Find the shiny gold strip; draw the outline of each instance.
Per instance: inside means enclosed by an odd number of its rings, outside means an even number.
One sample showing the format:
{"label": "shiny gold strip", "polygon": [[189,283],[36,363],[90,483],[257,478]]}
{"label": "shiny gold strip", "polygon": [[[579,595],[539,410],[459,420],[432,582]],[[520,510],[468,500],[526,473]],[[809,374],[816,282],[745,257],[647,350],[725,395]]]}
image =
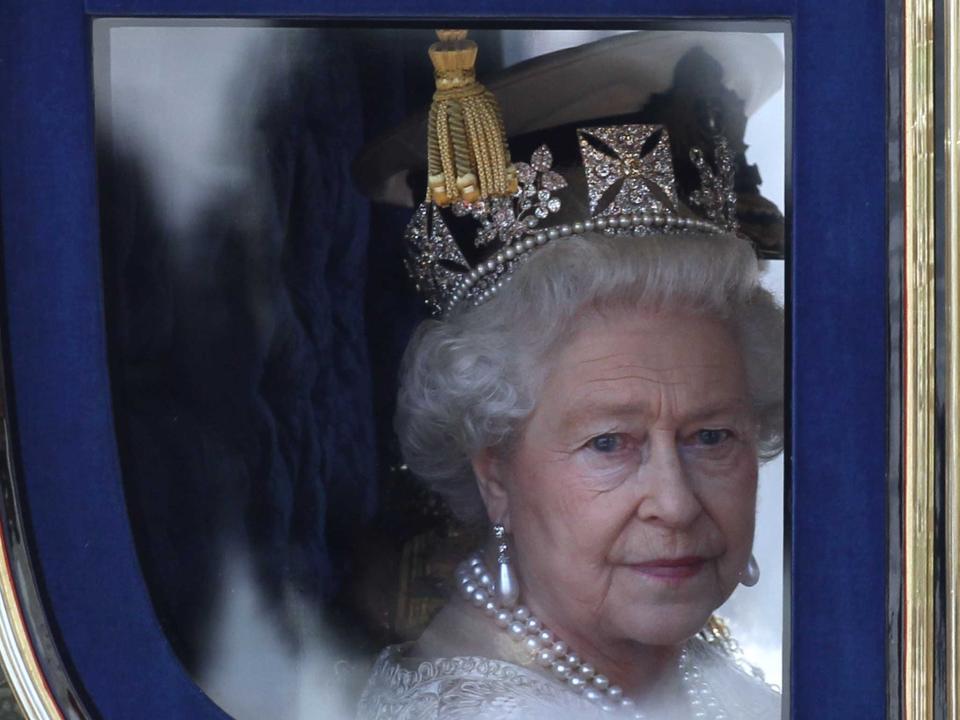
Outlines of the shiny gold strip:
{"label": "shiny gold strip", "polygon": [[903,305],[904,381],[903,554],[903,606],[903,719],[908,720],[931,720],[934,716],[934,522],[935,457],[934,438],[935,408],[934,177],[934,119],[933,102],[934,0],[904,0],[904,152],[905,232]]}
{"label": "shiny gold strip", "polygon": [[[16,590],[6,532],[0,532],[0,658],[9,683],[26,720],[63,720],[63,716],[56,703],[42,671],[29,633]],[[10,458],[9,436],[6,418],[0,417],[0,442],[5,443],[5,453],[0,453],[4,458]]]}
{"label": "shiny gold strip", "polygon": [[945,666],[946,720],[960,720],[960,659],[957,654],[960,641],[960,4],[955,0],[947,0],[944,11],[944,51],[945,201],[944,205],[946,262],[945,271],[945,297],[947,356],[947,369],[945,401],[945,478],[946,603],[945,608],[947,634]]}

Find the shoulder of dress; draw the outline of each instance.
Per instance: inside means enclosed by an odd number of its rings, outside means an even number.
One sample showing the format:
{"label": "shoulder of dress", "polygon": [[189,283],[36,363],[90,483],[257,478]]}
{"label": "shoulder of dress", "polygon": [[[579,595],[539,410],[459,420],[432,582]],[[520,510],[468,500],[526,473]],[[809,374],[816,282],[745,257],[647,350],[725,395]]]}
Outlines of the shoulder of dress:
{"label": "shoulder of dress", "polygon": [[425,659],[408,656],[413,643],[405,643],[386,647],[380,654],[371,669],[370,682],[388,686],[402,692],[443,680],[454,678],[464,678],[497,680],[535,684],[555,685],[549,679],[511,662],[479,656],[459,656]]}
{"label": "shoulder of dress", "polygon": [[370,720],[384,718],[411,720],[443,720],[447,718],[486,717],[518,718],[529,717],[523,710],[544,703],[563,703],[568,701],[567,692],[556,683],[524,667],[508,662],[484,657],[462,656],[428,659],[420,659],[406,656],[412,643],[387,647],[377,658],[360,701],[358,720]]}

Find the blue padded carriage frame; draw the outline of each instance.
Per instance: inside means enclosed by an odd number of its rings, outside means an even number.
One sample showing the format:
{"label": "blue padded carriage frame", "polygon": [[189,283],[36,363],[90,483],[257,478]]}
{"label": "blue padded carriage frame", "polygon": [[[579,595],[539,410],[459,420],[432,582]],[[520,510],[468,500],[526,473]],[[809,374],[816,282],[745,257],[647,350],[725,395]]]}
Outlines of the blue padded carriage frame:
{"label": "blue padded carriage frame", "polygon": [[109,719],[225,718],[182,671],[157,624],[139,569],[125,509],[111,408],[102,296],[94,149],[91,20],[99,16],[140,16],[408,18],[453,17],[467,9],[474,18],[535,21],[540,18],[624,20],[662,18],[785,19],[792,25],[793,61],[792,240],[788,282],[791,361],[791,415],[787,462],[792,476],[790,558],[788,703],[792,719],[879,718],[887,713],[888,476],[887,359],[888,348],[887,75],[885,4],[812,0],[610,0],[594,2],[555,0],[524,4],[503,0],[476,0],[472,3],[421,0],[417,5],[378,0],[122,0],[4,0],[0,22],[0,197],[3,327],[15,449],[34,561],[63,657],[95,713]]}

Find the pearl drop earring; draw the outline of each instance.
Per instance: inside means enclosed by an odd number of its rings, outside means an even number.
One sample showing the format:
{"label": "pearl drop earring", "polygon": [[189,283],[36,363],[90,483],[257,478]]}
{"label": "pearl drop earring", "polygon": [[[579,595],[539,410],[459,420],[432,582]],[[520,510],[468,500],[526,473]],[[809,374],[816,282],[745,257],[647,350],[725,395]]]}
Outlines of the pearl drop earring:
{"label": "pearl drop earring", "polygon": [[752,553],[747,564],[740,577],[740,582],[747,587],[752,587],[756,585],[760,578],[760,569],[755,557]]}
{"label": "pearl drop earring", "polygon": [[493,531],[497,544],[497,559],[498,567],[496,592],[501,605],[508,608],[514,608],[519,598],[519,582],[515,570],[510,562],[509,549],[505,527],[498,523],[493,526]]}

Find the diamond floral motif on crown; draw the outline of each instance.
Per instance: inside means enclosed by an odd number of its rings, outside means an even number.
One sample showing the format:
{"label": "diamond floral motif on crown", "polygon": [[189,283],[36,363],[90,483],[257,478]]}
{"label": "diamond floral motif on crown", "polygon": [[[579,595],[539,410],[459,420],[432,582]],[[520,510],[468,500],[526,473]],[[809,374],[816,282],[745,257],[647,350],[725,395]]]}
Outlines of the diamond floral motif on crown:
{"label": "diamond floral motif on crown", "polygon": [[690,204],[701,211],[707,218],[729,231],[735,233],[738,229],[738,222],[736,216],[737,195],[735,189],[735,160],[726,137],[717,134],[714,143],[714,163],[712,167],[699,147],[691,149],[690,157],[697,169],[700,179],[700,188],[689,195]]}
{"label": "diamond floral motif on crown", "polygon": [[495,199],[467,204],[460,202],[454,203],[452,210],[458,216],[470,215],[481,225],[474,241],[478,248],[497,242],[504,245],[511,244],[537,226],[544,219],[560,210],[562,201],[553,194],[567,186],[566,180],[557,172],[552,170],[553,160],[552,154],[546,145],[542,145],[534,151],[530,163],[515,162],[519,189],[512,197]]}
{"label": "diamond floral motif on crown", "polygon": [[636,212],[676,213],[678,202],[676,193],[671,151],[667,130],[662,125],[642,124],[578,128],[578,140],[587,181],[590,211],[591,215],[611,215]]}

